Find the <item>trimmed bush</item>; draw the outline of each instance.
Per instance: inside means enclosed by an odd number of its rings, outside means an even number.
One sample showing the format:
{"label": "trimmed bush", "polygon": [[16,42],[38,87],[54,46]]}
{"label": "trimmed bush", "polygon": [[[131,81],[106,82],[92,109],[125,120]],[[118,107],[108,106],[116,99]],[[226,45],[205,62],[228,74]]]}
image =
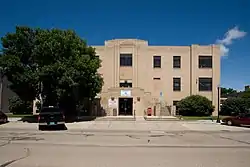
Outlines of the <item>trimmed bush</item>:
{"label": "trimmed bush", "polygon": [[183,99],[177,103],[177,107],[180,115],[185,116],[210,116],[214,110],[214,108],[211,101],[205,97],[198,95],[192,95]]}
{"label": "trimmed bush", "polygon": [[242,114],[250,112],[248,110],[250,107],[250,100],[245,98],[235,97],[231,97],[233,98],[229,98],[224,101],[221,107],[221,110],[220,115],[235,116]]}

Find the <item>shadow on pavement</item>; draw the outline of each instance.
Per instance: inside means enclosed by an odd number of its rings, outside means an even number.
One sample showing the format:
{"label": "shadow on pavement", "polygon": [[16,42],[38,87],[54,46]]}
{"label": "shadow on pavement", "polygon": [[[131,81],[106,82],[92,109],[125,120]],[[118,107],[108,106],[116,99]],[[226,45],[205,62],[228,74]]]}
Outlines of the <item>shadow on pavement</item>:
{"label": "shadow on pavement", "polygon": [[63,131],[68,129],[66,125],[64,124],[65,125],[55,126],[46,126],[39,130],[46,131],[55,131],[55,130],[59,131]]}
{"label": "shadow on pavement", "polygon": [[24,122],[33,123],[37,123],[38,121],[38,115],[32,115],[30,116],[26,116],[22,117],[20,121]]}
{"label": "shadow on pavement", "polygon": [[0,123],[0,125],[6,124],[10,122],[8,121],[4,123]]}
{"label": "shadow on pavement", "polygon": [[250,125],[234,125],[230,126],[225,123],[221,123],[221,125],[231,127],[239,127],[243,128],[241,127],[246,128],[250,128]]}
{"label": "shadow on pavement", "polygon": [[[92,121],[96,119],[96,117],[94,116],[66,116],[65,121],[66,123],[81,122],[88,121]],[[22,117],[20,121],[30,123],[38,123],[38,115],[34,115],[30,116],[24,116],[23,119]]]}

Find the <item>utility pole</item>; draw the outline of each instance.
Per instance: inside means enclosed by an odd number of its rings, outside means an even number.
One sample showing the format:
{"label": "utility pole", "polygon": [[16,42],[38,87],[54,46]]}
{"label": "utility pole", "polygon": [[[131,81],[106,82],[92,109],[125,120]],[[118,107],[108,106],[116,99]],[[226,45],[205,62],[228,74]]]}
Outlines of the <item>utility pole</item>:
{"label": "utility pole", "polygon": [[217,104],[218,102],[217,106],[218,110],[217,121],[215,122],[220,123],[220,115],[219,117],[220,111],[220,85],[219,87],[218,85],[217,90],[218,96],[217,94],[218,98],[217,96],[218,100],[217,98],[218,101]]}
{"label": "utility pole", "polygon": [[0,70],[0,111],[2,111],[2,101],[3,87],[3,80],[2,73]]}
{"label": "utility pole", "polygon": [[3,94],[3,84],[4,70],[1,66],[0,69],[0,111],[2,111],[3,97],[2,98]]}

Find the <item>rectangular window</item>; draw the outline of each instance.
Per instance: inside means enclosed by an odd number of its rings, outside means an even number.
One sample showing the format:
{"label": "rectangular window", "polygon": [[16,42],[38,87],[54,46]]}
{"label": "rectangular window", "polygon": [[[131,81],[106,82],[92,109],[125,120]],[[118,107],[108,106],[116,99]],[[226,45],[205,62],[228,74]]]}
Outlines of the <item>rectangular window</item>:
{"label": "rectangular window", "polygon": [[156,80],[160,80],[162,79],[158,77],[156,77],[152,79]]}
{"label": "rectangular window", "polygon": [[212,68],[212,56],[199,56],[199,68]]}
{"label": "rectangular window", "polygon": [[181,78],[173,78],[173,91],[181,91]]}
{"label": "rectangular window", "polygon": [[99,59],[101,57],[99,55],[95,55],[97,56],[95,57]]}
{"label": "rectangular window", "polygon": [[203,77],[205,78],[199,78],[199,91],[212,91],[212,78],[207,78]]}
{"label": "rectangular window", "polygon": [[132,54],[120,54],[120,66],[132,66]]}
{"label": "rectangular window", "polygon": [[124,81],[120,81],[120,87],[132,87],[132,82],[133,81],[129,82],[126,80]]}
{"label": "rectangular window", "polygon": [[161,68],[161,56],[153,56],[153,67],[156,68]]}
{"label": "rectangular window", "polygon": [[181,56],[173,56],[173,68],[181,68]]}

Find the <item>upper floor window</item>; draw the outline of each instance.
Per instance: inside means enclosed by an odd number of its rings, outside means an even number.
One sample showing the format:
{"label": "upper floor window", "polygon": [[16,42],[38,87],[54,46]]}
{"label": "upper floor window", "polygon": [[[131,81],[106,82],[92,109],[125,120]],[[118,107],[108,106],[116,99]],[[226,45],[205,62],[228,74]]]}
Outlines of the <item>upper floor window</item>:
{"label": "upper floor window", "polygon": [[199,56],[199,68],[212,68],[212,56]]}
{"label": "upper floor window", "polygon": [[161,56],[153,56],[153,67],[156,68],[161,68]]}
{"label": "upper floor window", "polygon": [[132,66],[132,54],[120,54],[120,66]]}
{"label": "upper floor window", "polygon": [[181,91],[181,78],[173,78],[173,91]]}
{"label": "upper floor window", "polygon": [[181,56],[173,56],[173,68],[181,68]]}
{"label": "upper floor window", "polygon": [[199,91],[212,91],[212,78],[208,78],[204,77],[205,78],[201,77],[203,78],[199,78]]}

